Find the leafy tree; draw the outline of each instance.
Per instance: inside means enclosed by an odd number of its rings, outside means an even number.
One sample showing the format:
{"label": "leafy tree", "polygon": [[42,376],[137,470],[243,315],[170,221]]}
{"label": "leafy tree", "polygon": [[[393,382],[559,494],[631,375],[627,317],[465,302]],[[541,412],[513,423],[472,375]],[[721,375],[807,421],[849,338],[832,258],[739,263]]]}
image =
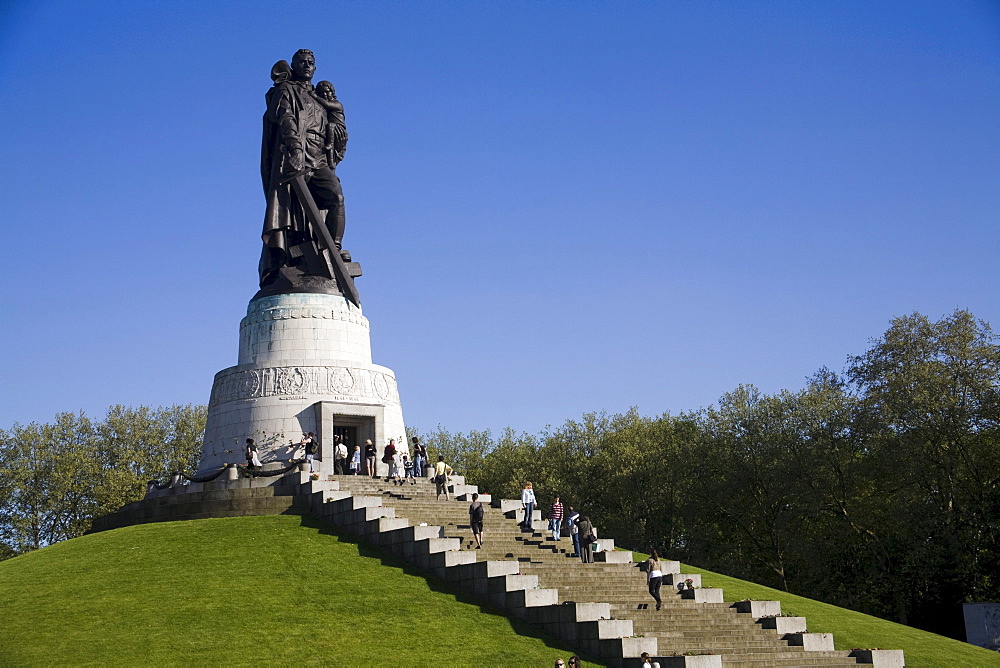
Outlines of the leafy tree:
{"label": "leafy tree", "polygon": [[33,423],[26,426],[16,425],[0,434],[0,516],[0,537],[16,553],[33,549],[80,534],[87,528],[95,508],[93,497],[96,476],[94,431],[90,420],[83,414],[60,413],[53,424],[41,425]]}
{"label": "leafy tree", "polygon": [[990,327],[963,310],[934,322],[919,313],[900,318],[864,354],[851,358],[844,377],[823,368],[799,391],[765,395],[749,384],[723,395],[716,407],[678,416],[642,417],[634,409],[618,416],[592,412],[536,437],[507,430],[496,440],[488,431],[454,435],[440,427],[428,440],[484,490],[505,498],[518,498],[523,482],[533,480],[542,507],[554,493],[583,510],[622,545],[660,549],[691,563],[960,637],[960,602],[1000,598],[1000,348]]}
{"label": "leafy tree", "polygon": [[[899,595],[900,620],[906,621],[906,609],[926,606],[927,599],[952,608],[965,601],[1000,595],[1000,571],[995,557],[998,542],[997,511],[1000,500],[1000,350],[990,326],[967,311],[959,310],[935,323],[919,313],[894,319],[888,331],[865,354],[852,358],[848,374],[862,394],[863,419],[874,460],[892,463],[893,505],[900,510],[897,519],[909,534],[900,537],[897,551],[906,554],[896,560],[909,565],[914,579],[918,570],[935,572],[933,587],[914,587]],[[921,623],[934,623],[925,613],[918,616]]]}
{"label": "leafy tree", "polygon": [[470,477],[470,482],[480,485],[483,490],[491,493],[500,498],[519,498],[524,482],[531,480],[541,480],[537,454],[541,445],[537,437],[524,433],[518,434],[507,427],[487,453],[478,472]]}
{"label": "leafy tree", "polygon": [[207,410],[200,406],[175,406],[160,408],[114,406],[104,420],[95,424],[84,414],[59,413],[52,424],[14,425],[6,430],[0,430],[0,557],[7,557],[79,535],[89,529],[93,517],[112,512],[126,503],[143,498],[148,479],[164,477],[174,470],[191,470],[197,465]]}
{"label": "leafy tree", "polygon": [[101,478],[97,493],[97,501],[102,513],[110,512],[131,501],[143,498],[148,480],[164,478],[174,470],[191,471],[197,468],[207,409],[202,406],[140,407],[134,408],[117,405],[109,408],[105,420],[96,426],[99,446],[98,456],[101,466]]}
{"label": "leafy tree", "polygon": [[605,414],[586,414],[580,422],[570,421],[546,439],[541,459],[553,461],[546,469],[546,484],[558,486],[565,500],[576,504],[600,527],[623,543],[662,550],[672,549],[682,542],[684,530],[678,509],[689,475],[685,468],[684,445],[696,429],[690,420],[665,415],[655,419],[641,417],[633,407],[626,413],[609,417]]}
{"label": "leafy tree", "polygon": [[427,449],[431,464],[436,463],[438,456],[442,456],[447,463],[454,468],[457,473],[468,477],[475,478],[481,469],[484,456],[493,446],[492,436],[488,430],[480,432],[472,431],[467,435],[460,433],[452,434],[439,425],[436,430],[421,439]]}
{"label": "leafy tree", "polygon": [[775,396],[762,395],[754,386],[742,386],[720,398],[719,408],[710,408],[702,414],[703,444],[702,459],[698,464],[700,484],[692,489],[693,514],[699,532],[692,539],[692,550],[698,550],[730,571],[750,578],[755,564],[766,569],[768,583],[788,591],[795,567],[798,542],[811,531],[812,517],[809,512],[808,493],[800,473],[801,464],[793,455],[801,437],[794,422],[798,396],[785,391]]}

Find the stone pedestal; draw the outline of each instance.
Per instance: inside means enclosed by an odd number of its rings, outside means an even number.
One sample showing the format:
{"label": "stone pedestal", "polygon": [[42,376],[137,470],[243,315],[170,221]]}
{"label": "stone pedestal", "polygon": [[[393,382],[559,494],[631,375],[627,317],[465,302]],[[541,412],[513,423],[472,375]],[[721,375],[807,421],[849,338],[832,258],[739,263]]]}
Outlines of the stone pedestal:
{"label": "stone pedestal", "polygon": [[[359,308],[340,295],[296,293],[259,297],[250,302],[246,317],[241,321],[238,364],[216,373],[211,395],[200,469],[213,470],[226,463],[245,463],[244,446],[246,438],[254,438],[263,464],[305,456],[298,444],[303,432],[315,432],[321,444],[316,466],[322,473],[333,473],[333,434],[348,434],[350,447],[361,445],[363,466],[364,439],[370,438],[378,448],[379,458],[389,438],[395,438],[399,453],[407,452],[404,423],[395,379],[392,370],[372,363],[369,324]],[[379,461],[379,473],[384,475],[387,467]]]}

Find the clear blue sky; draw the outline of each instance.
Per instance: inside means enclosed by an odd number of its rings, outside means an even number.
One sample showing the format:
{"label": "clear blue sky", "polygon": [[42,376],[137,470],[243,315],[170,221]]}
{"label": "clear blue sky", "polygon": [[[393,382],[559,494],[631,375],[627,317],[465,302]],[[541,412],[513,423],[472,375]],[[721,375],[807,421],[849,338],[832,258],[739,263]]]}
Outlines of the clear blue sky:
{"label": "clear blue sky", "polygon": [[99,417],[110,404],[207,403],[214,373],[236,362],[239,322],[254,291],[264,202],[259,179],[260,118],[271,65],[303,46],[317,53],[317,79],[332,79],[345,106],[352,143],[340,172],[348,202],[346,246],[365,267],[358,285],[371,326],[374,361],[396,370],[406,422],[423,430],[512,427],[533,432],[589,411],[677,412],[707,406],[742,382],[769,392],[799,388],[821,365],[840,370],[898,315],[919,311],[936,319],[961,307],[1000,327],[1000,3],[984,1],[812,2],[47,2],[5,3],[0,16],[0,93],[3,298],[0,302],[0,428],[82,409]]}

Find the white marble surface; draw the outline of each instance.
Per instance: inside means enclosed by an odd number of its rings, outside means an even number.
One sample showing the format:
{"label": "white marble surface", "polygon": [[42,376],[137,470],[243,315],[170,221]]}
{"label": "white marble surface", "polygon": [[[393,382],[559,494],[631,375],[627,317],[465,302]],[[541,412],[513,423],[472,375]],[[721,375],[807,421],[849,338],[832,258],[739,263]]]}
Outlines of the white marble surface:
{"label": "white marble surface", "polygon": [[[253,300],[240,324],[238,364],[216,373],[211,395],[200,469],[207,470],[229,462],[245,463],[243,447],[247,437],[254,438],[263,461],[282,460],[305,454],[296,445],[304,432],[321,433],[317,404],[323,402],[323,415],[361,416],[374,421],[374,440],[380,452],[390,437],[405,449],[405,428],[393,370],[372,363],[369,324],[361,309],[339,296],[315,294],[285,294]],[[317,468],[332,472],[332,461],[323,461]]]}

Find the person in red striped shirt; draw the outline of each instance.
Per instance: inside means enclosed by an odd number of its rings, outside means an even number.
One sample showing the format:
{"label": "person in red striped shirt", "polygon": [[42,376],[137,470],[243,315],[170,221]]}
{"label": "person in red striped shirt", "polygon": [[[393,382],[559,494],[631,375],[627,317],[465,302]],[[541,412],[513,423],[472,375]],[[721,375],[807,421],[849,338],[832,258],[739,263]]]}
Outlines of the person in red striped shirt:
{"label": "person in red striped shirt", "polygon": [[553,502],[550,507],[549,512],[549,528],[552,532],[552,538],[555,540],[561,540],[561,527],[563,516],[563,506],[560,501],[560,497],[556,495]]}

